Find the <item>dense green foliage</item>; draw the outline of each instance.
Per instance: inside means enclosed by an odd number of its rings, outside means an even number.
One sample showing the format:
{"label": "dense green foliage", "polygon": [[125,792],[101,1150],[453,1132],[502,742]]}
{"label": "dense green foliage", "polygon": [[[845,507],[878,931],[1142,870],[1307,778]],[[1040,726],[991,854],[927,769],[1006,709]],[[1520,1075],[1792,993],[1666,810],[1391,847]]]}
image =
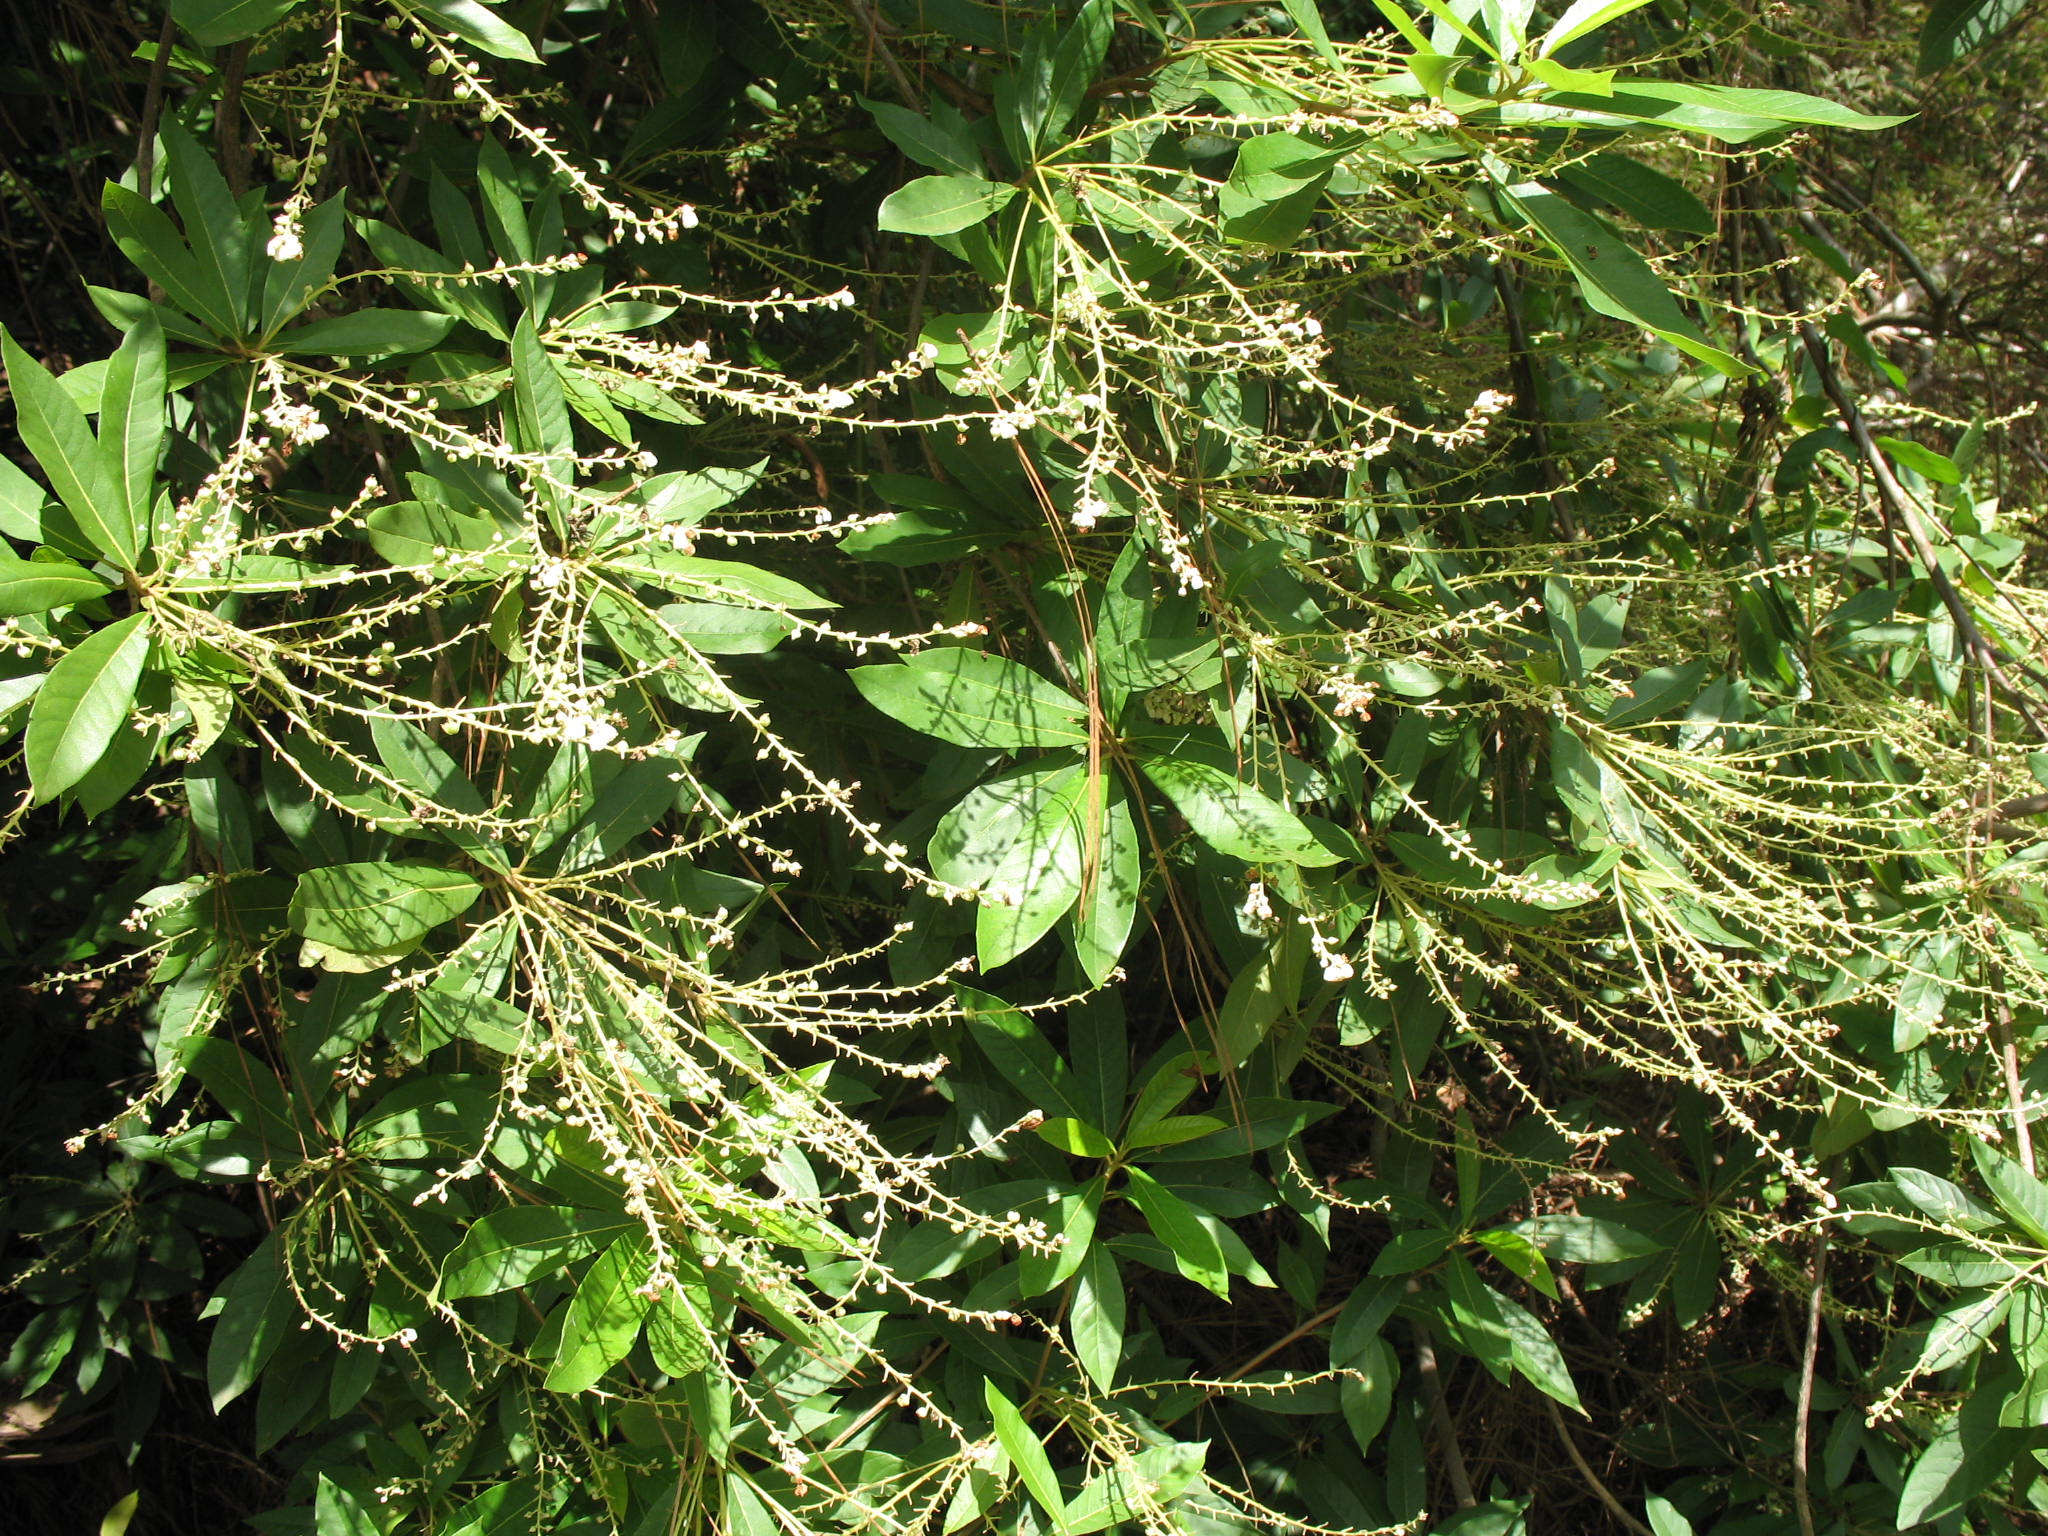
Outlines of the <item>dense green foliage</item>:
{"label": "dense green foliage", "polygon": [[[1901,37],[1863,38],[1848,17],[1653,0],[1049,4],[175,0],[130,64],[63,45],[69,78],[140,115],[8,176],[23,207],[104,160],[97,226],[123,258],[82,296],[119,338],[88,361],[43,317],[4,340],[19,463],[0,463],[0,722],[9,732],[12,963],[43,995],[9,1040],[10,1437],[95,1421],[116,1456],[147,1446],[199,1385],[263,1469],[252,1525],[313,1536],[1354,1531],[2038,1531],[2048,1510],[2048,1195],[2030,1137],[2048,995],[2036,831],[2048,780],[2048,597],[2030,575],[2028,506],[2045,478],[2013,379],[2032,377],[2031,160],[1977,167],[1956,245],[1901,123],[1968,140],[2032,79],[2007,0],[1942,0]],[[111,1524],[186,1529],[144,1475]]]}

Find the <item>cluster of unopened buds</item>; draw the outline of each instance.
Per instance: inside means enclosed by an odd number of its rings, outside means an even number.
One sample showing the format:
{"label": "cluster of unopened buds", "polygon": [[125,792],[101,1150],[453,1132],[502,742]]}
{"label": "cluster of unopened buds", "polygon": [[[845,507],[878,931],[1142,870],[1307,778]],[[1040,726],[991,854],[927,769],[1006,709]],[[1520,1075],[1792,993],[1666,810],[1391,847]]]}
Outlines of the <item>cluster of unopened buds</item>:
{"label": "cluster of unopened buds", "polygon": [[992,438],[1010,440],[1018,437],[1020,433],[1036,426],[1038,418],[1034,410],[1000,410],[988,419],[988,429]]}

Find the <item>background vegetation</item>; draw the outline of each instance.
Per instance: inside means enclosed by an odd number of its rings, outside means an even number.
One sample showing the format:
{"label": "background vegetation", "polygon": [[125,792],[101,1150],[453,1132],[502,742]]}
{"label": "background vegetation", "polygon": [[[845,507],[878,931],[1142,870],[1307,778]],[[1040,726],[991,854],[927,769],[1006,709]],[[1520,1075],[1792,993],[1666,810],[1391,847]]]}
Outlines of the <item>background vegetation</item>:
{"label": "background vegetation", "polygon": [[2034,1152],[2048,968],[2039,925],[2048,734],[2041,583],[2039,44],[2010,0],[1890,7],[1418,0],[1413,5],[617,0],[182,0],[160,9],[15,4],[0,159],[12,451],[0,474],[0,727],[8,730],[5,1395],[0,1516],[20,1531],[817,1533],[2037,1531],[2048,1524],[2048,1196]]}

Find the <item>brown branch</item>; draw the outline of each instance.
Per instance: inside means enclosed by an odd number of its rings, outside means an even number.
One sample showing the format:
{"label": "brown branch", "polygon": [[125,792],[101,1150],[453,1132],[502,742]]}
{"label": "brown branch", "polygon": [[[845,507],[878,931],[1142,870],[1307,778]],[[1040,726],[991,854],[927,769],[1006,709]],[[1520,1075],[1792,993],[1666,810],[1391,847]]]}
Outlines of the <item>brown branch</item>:
{"label": "brown branch", "polygon": [[1576,1444],[1555,1401],[1545,1394],[1543,1401],[1568,1456],[1581,1478],[1611,1514],[1637,1536],[1657,1536],[1654,1531],[1630,1512],[1597,1474]]}
{"label": "brown branch", "polygon": [[1815,1526],[1809,1493],[1808,1472],[1812,1399],[1815,1383],[1828,1251],[1828,1233],[1825,1225],[1816,1230],[1806,1330],[1796,1411],[1792,1472],[1794,1504],[1802,1536],[1815,1536]]}

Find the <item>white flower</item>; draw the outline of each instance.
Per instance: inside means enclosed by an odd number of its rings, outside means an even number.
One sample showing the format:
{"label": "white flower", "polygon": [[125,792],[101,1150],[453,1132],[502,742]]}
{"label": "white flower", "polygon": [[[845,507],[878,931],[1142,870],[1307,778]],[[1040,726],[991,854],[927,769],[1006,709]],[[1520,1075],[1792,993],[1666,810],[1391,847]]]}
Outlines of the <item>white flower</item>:
{"label": "white flower", "polygon": [[846,390],[836,388],[827,392],[824,398],[825,408],[831,410],[844,410],[854,404],[854,396]]}
{"label": "white flower", "polygon": [[1071,517],[1072,524],[1077,530],[1086,531],[1092,529],[1100,518],[1112,509],[1106,501],[1090,489],[1080,497]]}
{"label": "white flower", "polygon": [[1003,409],[989,419],[988,429],[992,437],[1007,440],[1017,438],[1022,431],[1028,430],[1038,424],[1035,412],[1028,410],[1009,411]]}
{"label": "white flower", "polygon": [[1245,916],[1259,922],[1273,922],[1275,915],[1268,892],[1262,881],[1254,880],[1249,885],[1241,910]]}
{"label": "white flower", "polygon": [[304,250],[298,208],[289,204],[273,218],[273,233],[266,245],[266,253],[273,262],[291,262],[303,258]]}
{"label": "white flower", "polygon": [[566,743],[581,742],[592,751],[602,751],[617,739],[619,732],[615,726],[601,717],[586,713],[567,715],[560,724],[560,737]]}
{"label": "white flower", "polygon": [[696,209],[691,204],[681,204],[675,211],[675,221],[681,229],[693,229],[699,226],[700,220]]}
{"label": "white flower", "polygon": [[1323,979],[1327,982],[1334,983],[1347,981],[1356,974],[1351,960],[1341,955],[1332,955],[1325,958],[1322,970]]}

